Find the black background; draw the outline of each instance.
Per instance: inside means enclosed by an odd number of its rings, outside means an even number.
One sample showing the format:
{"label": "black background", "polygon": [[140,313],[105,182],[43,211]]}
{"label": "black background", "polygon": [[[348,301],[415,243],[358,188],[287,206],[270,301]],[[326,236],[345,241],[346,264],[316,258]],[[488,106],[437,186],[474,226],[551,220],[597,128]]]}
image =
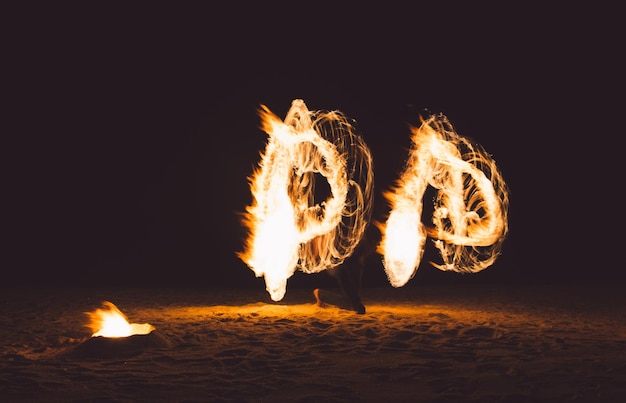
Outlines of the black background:
{"label": "black background", "polygon": [[[448,282],[556,283],[621,282],[620,226],[622,214],[619,149],[623,132],[622,37],[614,10],[568,5],[564,8],[496,3],[477,6],[463,2],[436,6],[426,3],[367,5],[363,2],[259,3],[123,2],[59,4],[41,2],[4,12],[8,22],[4,42],[5,151],[5,261],[3,265],[3,285],[113,285],[265,286],[235,254],[242,249],[245,233],[238,215],[251,200],[247,179],[264,149],[267,137],[259,128],[258,106],[262,103],[283,118],[293,99],[302,98],[310,109],[340,110],[351,118],[373,152],[376,183],[375,218],[382,219],[387,208],[379,194],[391,186],[404,165],[410,143],[408,124],[418,125],[420,115],[443,112],[461,135],[474,139],[493,155],[510,190],[509,233],[501,256],[493,266],[473,276],[439,272],[425,261],[438,258],[429,247],[417,274],[408,285]],[[365,285],[388,285],[378,257],[369,263]],[[320,276],[297,273],[289,282],[309,286]]]}

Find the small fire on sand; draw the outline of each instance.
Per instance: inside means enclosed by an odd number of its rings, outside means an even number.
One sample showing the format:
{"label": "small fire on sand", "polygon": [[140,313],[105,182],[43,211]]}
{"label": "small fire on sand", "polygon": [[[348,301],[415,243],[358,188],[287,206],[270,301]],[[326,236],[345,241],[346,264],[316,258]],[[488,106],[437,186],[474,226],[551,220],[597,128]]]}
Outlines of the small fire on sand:
{"label": "small fire on sand", "polygon": [[[422,257],[426,238],[431,237],[444,262],[430,264],[443,271],[453,271],[463,273],[476,273],[492,265],[501,252],[501,247],[508,231],[508,189],[492,157],[480,146],[457,134],[449,120],[441,113],[422,121],[421,127],[412,128],[412,147],[404,170],[392,190],[384,193],[391,207],[387,222],[379,225],[383,236],[377,250],[383,257],[383,264],[391,286],[402,287],[414,276]],[[436,190],[432,220],[433,226],[427,227],[422,223],[422,200],[429,185]]]}
{"label": "small fire on sand", "polygon": [[339,111],[309,111],[302,100],[296,98],[283,121],[263,105],[260,111],[262,128],[269,136],[265,152],[261,154],[261,162],[249,179],[253,202],[247,208],[242,220],[249,232],[244,251],[237,254],[257,275],[265,277],[266,289],[273,301],[280,301],[284,296],[288,279],[299,269],[306,273],[316,273],[340,265],[351,255],[363,236],[371,217],[373,194],[373,173],[371,153],[361,136],[357,135],[348,119]]}
{"label": "small fire on sand", "polygon": [[90,312],[86,312],[90,320],[87,325],[93,332],[92,337],[100,337],[115,338],[128,337],[134,335],[146,335],[156,329],[150,324],[143,324],[129,323],[127,317],[112,303],[108,301],[103,301],[103,308]]}

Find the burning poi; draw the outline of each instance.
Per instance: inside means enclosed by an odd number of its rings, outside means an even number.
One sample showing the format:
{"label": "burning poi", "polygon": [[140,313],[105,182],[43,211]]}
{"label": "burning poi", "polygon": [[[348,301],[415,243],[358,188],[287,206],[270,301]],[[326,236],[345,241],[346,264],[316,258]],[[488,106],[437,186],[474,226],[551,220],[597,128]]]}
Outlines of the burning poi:
{"label": "burning poi", "polygon": [[[377,250],[383,257],[383,264],[390,283],[395,287],[402,287],[414,276],[421,261],[427,236],[431,237],[443,260],[443,264],[430,263],[441,270],[468,273],[478,272],[492,265],[501,252],[501,247],[508,231],[508,189],[494,161],[482,148],[456,133],[452,125],[444,115],[439,114],[422,121],[421,127],[412,128],[412,146],[406,166],[393,189],[384,194],[392,207],[386,222],[380,226],[383,236]],[[434,227],[427,228],[421,223],[423,197],[428,185],[437,190],[432,221]]]}
{"label": "burning poi", "polygon": [[[237,254],[257,275],[265,278],[266,288],[272,300],[279,301],[285,296],[287,280],[299,269],[306,273],[316,273],[339,265],[350,256],[361,239],[371,217],[373,193],[373,176],[372,157],[369,149],[362,138],[354,132],[353,127],[342,113],[337,111],[309,111],[302,99],[292,100],[292,105],[283,121],[262,104],[259,112],[262,123],[261,128],[270,136],[258,167],[249,178],[253,202],[246,209],[243,220],[249,232],[244,251]],[[318,186],[321,179],[323,186]],[[325,194],[319,201],[320,194]]]}

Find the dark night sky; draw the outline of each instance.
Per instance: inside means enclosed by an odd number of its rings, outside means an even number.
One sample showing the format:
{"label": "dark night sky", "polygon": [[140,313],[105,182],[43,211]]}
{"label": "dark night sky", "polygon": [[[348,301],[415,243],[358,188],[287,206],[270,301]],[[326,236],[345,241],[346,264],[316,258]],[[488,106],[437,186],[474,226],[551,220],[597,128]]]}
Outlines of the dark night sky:
{"label": "dark night sky", "polygon": [[[323,3],[309,3],[309,8],[228,6],[217,8],[148,2],[64,7],[46,4],[5,14],[13,17],[5,57],[10,123],[5,172],[9,241],[4,268],[5,284],[133,284],[196,285],[229,284],[263,285],[234,253],[242,248],[245,233],[237,215],[250,201],[247,179],[267,141],[256,111],[261,103],[283,118],[294,98],[302,98],[310,109],[338,109],[353,119],[374,155],[377,198],[394,180],[402,168],[410,142],[408,124],[416,124],[425,111],[446,114],[460,134],[474,139],[494,156],[510,189],[510,232],[501,257],[494,266],[477,275],[442,273],[423,262],[411,283],[442,281],[499,281],[504,282],[617,281],[621,267],[614,264],[607,230],[622,221],[618,206],[603,207],[609,181],[595,174],[607,171],[620,127],[607,100],[623,92],[616,25],[610,24],[611,10],[525,8],[418,6],[381,9],[355,2],[323,7]],[[369,275],[372,284],[386,284],[382,268],[374,262]],[[387,206],[376,204],[377,219]],[[308,281],[298,272],[293,281]],[[605,137],[610,144],[593,143]]]}

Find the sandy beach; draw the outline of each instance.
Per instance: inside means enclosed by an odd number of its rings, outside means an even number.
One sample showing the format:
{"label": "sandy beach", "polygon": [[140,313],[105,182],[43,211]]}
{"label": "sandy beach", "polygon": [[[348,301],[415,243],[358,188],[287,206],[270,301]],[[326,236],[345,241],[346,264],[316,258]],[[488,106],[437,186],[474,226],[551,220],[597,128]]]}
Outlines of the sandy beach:
{"label": "sandy beach", "polygon": [[[368,311],[363,316],[336,306],[318,307],[309,288],[289,289],[283,301],[273,302],[264,290],[192,288],[30,288],[4,289],[1,296],[0,333],[0,395],[7,401],[112,401],[117,402],[148,401],[194,402],[215,401],[267,402],[360,401],[395,401],[550,402],[563,401],[623,402],[626,395],[626,297],[617,286],[565,286],[431,285],[402,288],[366,288],[361,292]],[[85,313],[99,308],[104,300],[114,303],[133,323],[150,323],[157,329],[148,335],[131,337],[118,343],[108,340],[96,344],[90,334]]]}

